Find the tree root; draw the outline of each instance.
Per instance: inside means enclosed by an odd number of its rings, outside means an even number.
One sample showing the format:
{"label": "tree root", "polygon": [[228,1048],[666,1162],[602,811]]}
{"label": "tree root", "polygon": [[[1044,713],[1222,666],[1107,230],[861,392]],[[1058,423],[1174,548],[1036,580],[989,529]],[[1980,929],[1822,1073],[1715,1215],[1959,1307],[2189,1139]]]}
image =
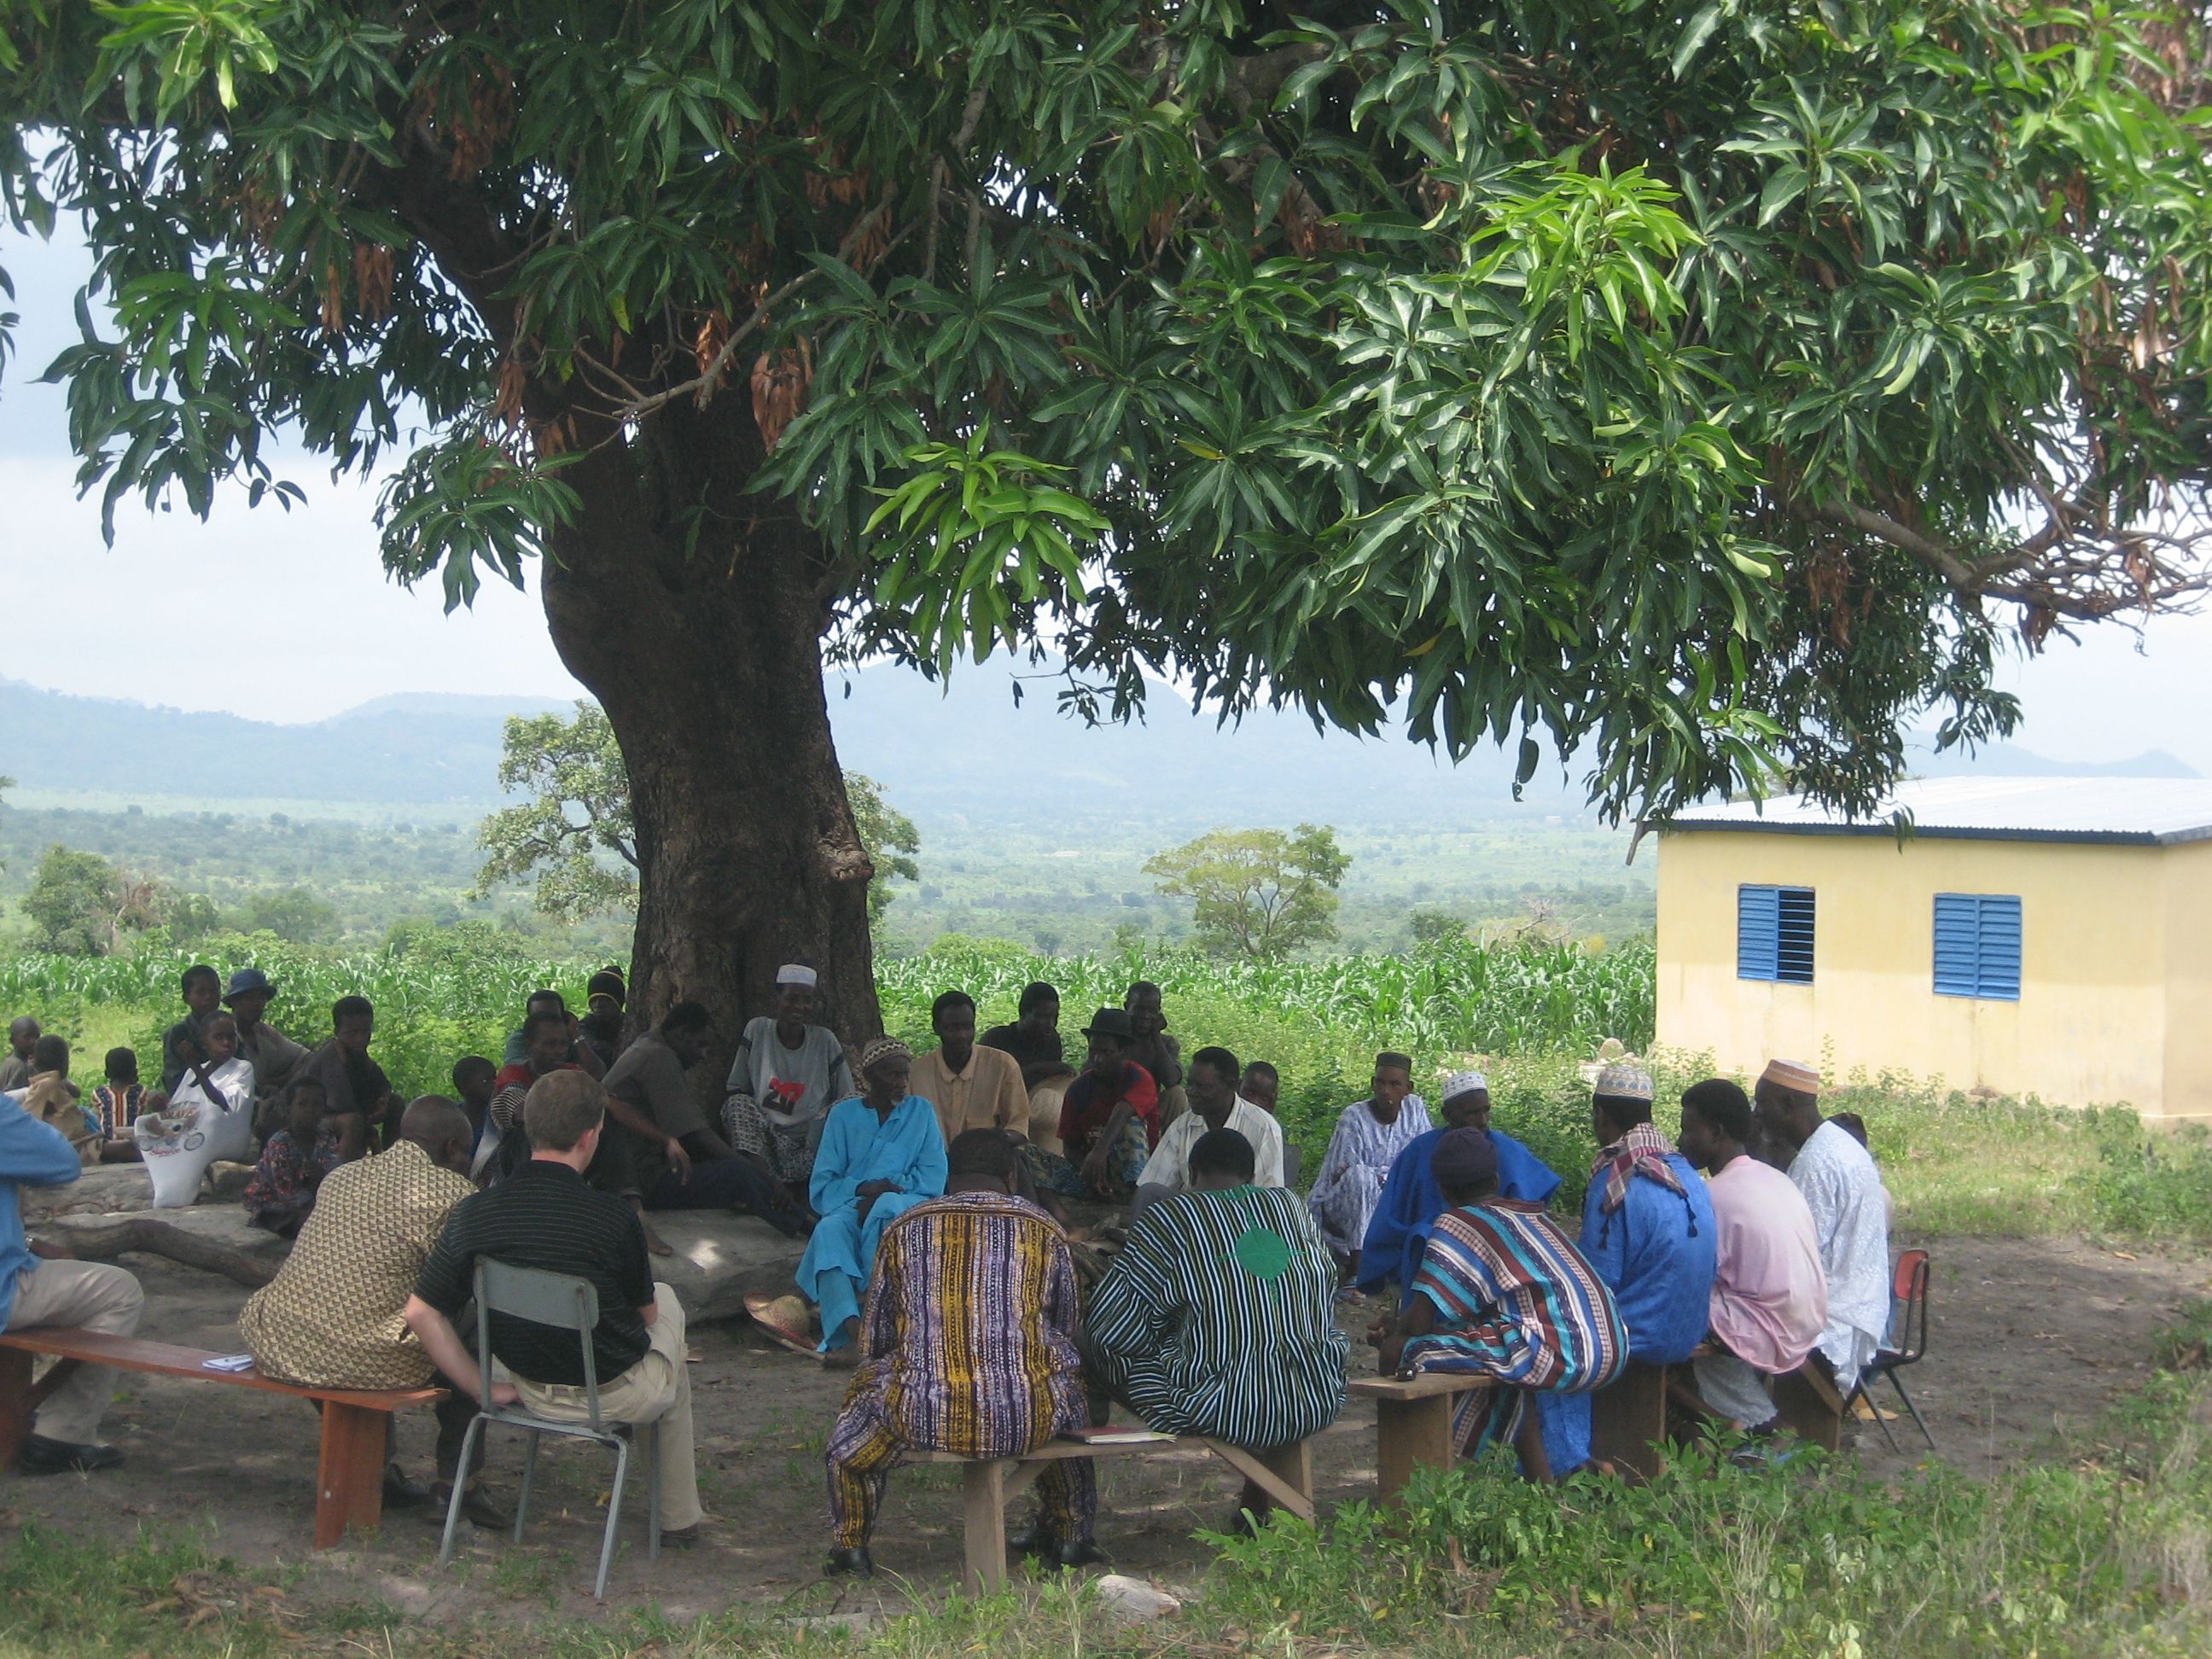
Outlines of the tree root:
{"label": "tree root", "polygon": [[283,1258],[270,1259],[200,1237],[151,1217],[133,1216],[94,1224],[77,1223],[47,1227],[43,1235],[49,1243],[67,1248],[77,1259],[111,1261],[126,1252],[161,1255],[182,1265],[224,1276],[249,1289],[258,1289],[275,1279]]}

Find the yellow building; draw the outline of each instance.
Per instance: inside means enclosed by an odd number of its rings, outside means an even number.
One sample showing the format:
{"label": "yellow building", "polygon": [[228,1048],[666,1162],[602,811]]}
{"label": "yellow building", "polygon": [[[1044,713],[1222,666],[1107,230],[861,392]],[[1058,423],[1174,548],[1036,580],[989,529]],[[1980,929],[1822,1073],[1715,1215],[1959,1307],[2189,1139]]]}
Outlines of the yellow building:
{"label": "yellow building", "polygon": [[1907,783],[1891,805],[1911,812],[1917,829],[1901,845],[1886,815],[1858,824],[1800,798],[1688,808],[1659,834],[1657,1032],[1663,1046],[1711,1053],[1724,1069],[1753,1073],[1774,1055],[1850,1069],[1890,1070],[2069,1105],[2128,1103],[2147,1117],[2212,1119],[2212,781],[1960,778]]}

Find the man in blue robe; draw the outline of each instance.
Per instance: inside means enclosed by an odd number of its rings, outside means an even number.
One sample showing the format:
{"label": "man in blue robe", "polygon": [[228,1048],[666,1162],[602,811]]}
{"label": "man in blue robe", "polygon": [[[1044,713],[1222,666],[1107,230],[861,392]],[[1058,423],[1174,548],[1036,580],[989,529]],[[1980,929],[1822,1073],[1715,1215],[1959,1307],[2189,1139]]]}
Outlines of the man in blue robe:
{"label": "man in blue robe", "polygon": [[861,1300],[884,1228],[906,1211],[944,1194],[948,1174],[947,1152],[931,1101],[909,1094],[912,1053],[904,1044],[885,1036],[866,1044],[860,1057],[863,1094],[833,1105],[825,1120],[809,1184],[811,1204],[820,1218],[796,1274],[800,1290],[819,1305],[825,1363],[840,1368],[856,1364],[861,1354],[857,1340]]}
{"label": "man in blue robe", "polygon": [[[1656,1365],[1685,1362],[1706,1334],[1717,1257],[1717,1230],[1705,1180],[1650,1121],[1654,1085],[1646,1070],[1617,1063],[1601,1069],[1594,1088],[1593,1131],[1601,1146],[1585,1198],[1579,1248],[1612,1291],[1628,1336],[1630,1361]],[[1540,1395],[1547,1455],[1562,1475],[1589,1460],[1590,1395]]]}
{"label": "man in blue robe", "polygon": [[1491,1101],[1484,1073],[1463,1070],[1445,1079],[1441,1111],[1444,1124],[1410,1142],[1394,1162],[1361,1249],[1359,1290],[1372,1292],[1394,1277],[1407,1299],[1436,1219],[1449,1206],[1431,1169],[1435,1152],[1446,1133],[1468,1127],[1486,1132],[1497,1152],[1499,1198],[1547,1205],[1561,1184],[1561,1178],[1518,1140],[1491,1127]]}

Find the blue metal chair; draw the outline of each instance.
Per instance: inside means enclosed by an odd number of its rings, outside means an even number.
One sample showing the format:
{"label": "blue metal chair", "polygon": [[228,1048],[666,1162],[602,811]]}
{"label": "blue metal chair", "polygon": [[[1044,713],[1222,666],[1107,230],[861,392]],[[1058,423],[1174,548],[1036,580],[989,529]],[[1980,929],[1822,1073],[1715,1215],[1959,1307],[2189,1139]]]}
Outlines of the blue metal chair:
{"label": "blue metal chair", "polygon": [[[591,1334],[599,1321],[597,1290],[588,1280],[479,1258],[475,1267],[474,1291],[477,1313],[477,1360],[481,1381],[478,1412],[465,1433],[443,1536],[439,1562],[451,1560],[464,1504],[464,1481],[457,1475],[470,1468],[478,1434],[490,1422],[524,1429],[529,1435],[515,1513],[514,1542],[522,1540],[539,1441],[546,1433],[591,1440],[614,1451],[617,1459],[593,1596],[603,1601],[616,1543],[627,1471],[634,1442],[646,1460],[648,1474],[648,1559],[656,1560],[659,1553],[661,1504],[658,1421],[636,1425],[607,1420],[602,1414]],[[491,1399],[493,1361],[489,1322],[493,1312],[575,1334],[580,1344],[588,1418],[586,1423],[560,1422],[534,1415],[519,1407],[497,1407]]]}

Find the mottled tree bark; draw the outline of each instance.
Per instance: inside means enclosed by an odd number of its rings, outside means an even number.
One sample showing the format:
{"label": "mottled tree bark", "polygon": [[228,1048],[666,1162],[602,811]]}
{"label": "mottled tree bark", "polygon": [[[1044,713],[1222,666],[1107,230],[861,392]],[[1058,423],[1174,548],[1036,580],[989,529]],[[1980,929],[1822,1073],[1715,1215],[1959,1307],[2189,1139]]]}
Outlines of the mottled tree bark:
{"label": "mottled tree bark", "polygon": [[562,475],[581,495],[579,520],[552,536],[541,586],[553,641],[564,662],[605,708],[625,759],[638,836],[640,898],[631,976],[631,1019],[646,1025],[678,999],[701,1001],[713,1012],[725,1061],[745,1019],[769,1011],[776,967],[805,959],[820,971],[822,1019],[854,1044],[879,1030],[866,902],[872,868],[854,826],[830,728],[821,663],[823,546],[786,505],[742,493],[761,453],[750,413],[735,396],[706,411],[672,406],[635,435],[605,445]]}

